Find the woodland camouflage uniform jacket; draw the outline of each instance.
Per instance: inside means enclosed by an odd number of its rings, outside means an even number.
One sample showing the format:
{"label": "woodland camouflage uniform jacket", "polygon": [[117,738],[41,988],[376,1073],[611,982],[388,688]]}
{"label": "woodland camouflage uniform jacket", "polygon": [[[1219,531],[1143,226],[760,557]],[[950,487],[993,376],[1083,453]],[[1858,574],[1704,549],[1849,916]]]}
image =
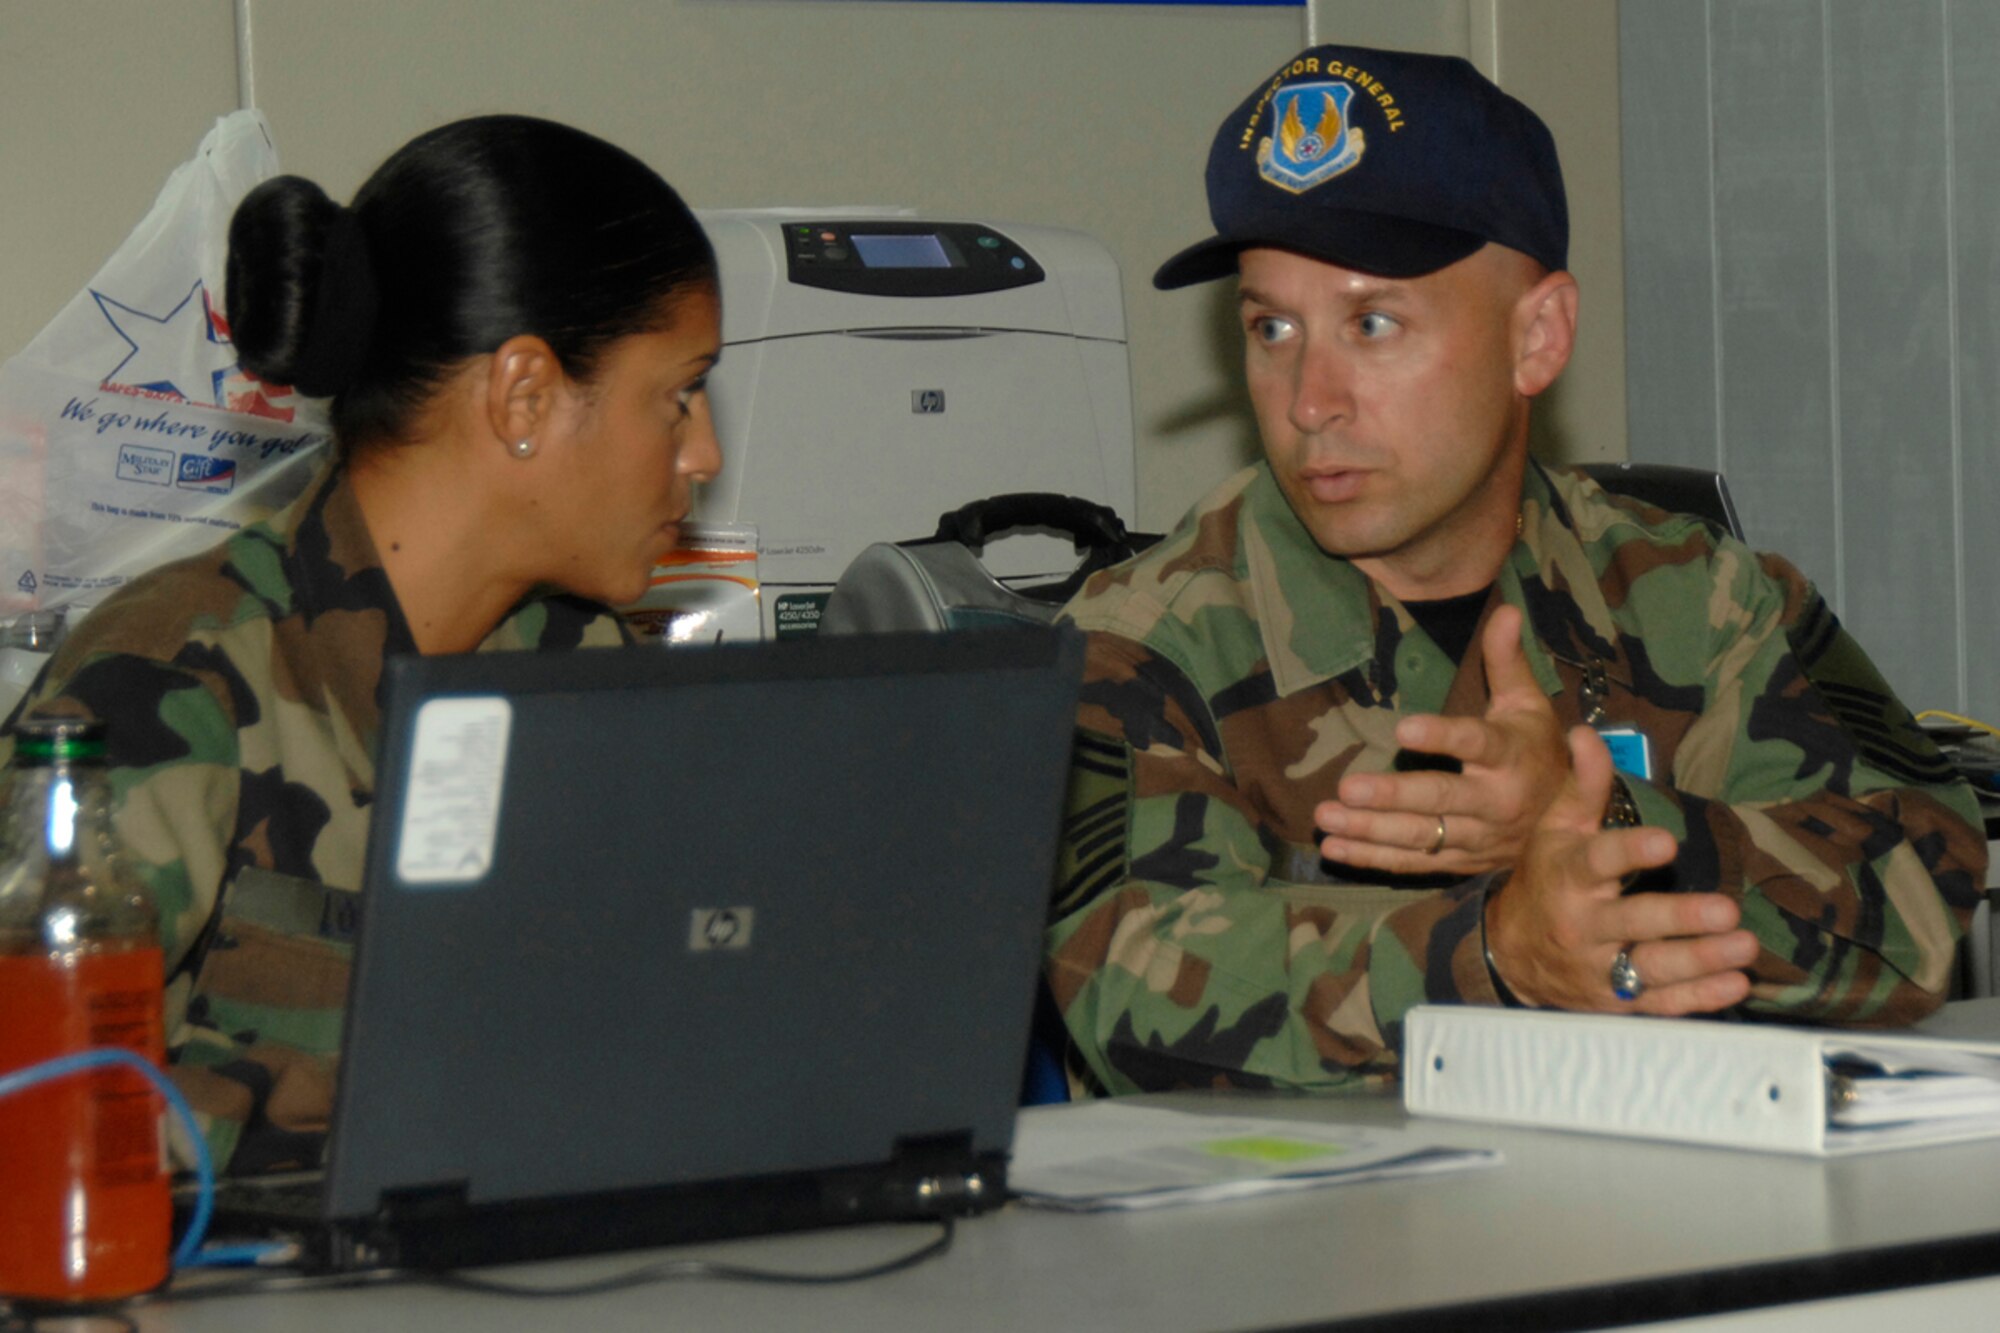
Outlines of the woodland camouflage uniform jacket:
{"label": "woodland camouflage uniform jacket", "polygon": [[[1481,714],[1487,695],[1477,638],[1461,664],[1450,662],[1395,600],[1315,545],[1262,464],[1222,485],[1155,549],[1092,578],[1065,613],[1091,635],[1063,857],[1048,944],[1051,988],[1093,1081],[1111,1093],[1196,1085],[1362,1087],[1393,1079],[1404,1011],[1420,1002],[1499,1003],[1482,955],[1482,881],[1427,887],[1361,882],[1319,859],[1311,813],[1345,774],[1396,768],[1395,721],[1405,713]],[[1524,609],[1528,660],[1566,728],[1584,719],[1587,676],[1599,669],[1605,726],[1635,726],[1651,740],[1654,780],[1626,779],[1644,820],[1682,839],[1677,863],[1645,886],[1731,893],[1763,946],[1744,1013],[1882,1026],[1912,1021],[1940,1003],[1987,860],[1975,803],[1808,582],[1790,564],[1715,535],[1704,523],[1608,497],[1585,477],[1530,467],[1518,539],[1492,595]]]}
{"label": "woodland camouflage uniform jacket", "polygon": [[[70,635],[21,708],[93,715],[107,724],[116,831],[159,904],[168,980],[166,1017],[173,1076],[202,1117],[216,1158],[236,1173],[318,1163],[329,1111],[370,813],[383,658],[417,649],[342,469],[329,466],[291,508],[200,556],[163,567],[125,586]],[[524,601],[480,646],[483,650],[619,644],[623,631],[605,609],[578,599],[552,595]],[[0,761],[11,755],[12,741],[0,738]]]}

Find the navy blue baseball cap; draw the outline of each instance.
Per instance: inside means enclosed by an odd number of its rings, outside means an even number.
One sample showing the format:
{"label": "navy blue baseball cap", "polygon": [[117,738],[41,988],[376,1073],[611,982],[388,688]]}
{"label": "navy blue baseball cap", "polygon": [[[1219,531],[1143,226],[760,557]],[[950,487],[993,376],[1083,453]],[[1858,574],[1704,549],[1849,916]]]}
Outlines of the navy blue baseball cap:
{"label": "navy blue baseball cap", "polygon": [[1568,215],[1553,135],[1537,115],[1460,58],[1326,45],[1303,51],[1259,86],[1222,125],[1212,145],[1206,177],[1210,214],[1218,234],[1168,259],[1153,278],[1156,288],[1171,289],[1233,274],[1238,251],[1255,245],[1284,249],[1349,268],[1388,277],[1418,277],[1463,259],[1491,240],[1529,255],[1553,271],[1567,267]]}

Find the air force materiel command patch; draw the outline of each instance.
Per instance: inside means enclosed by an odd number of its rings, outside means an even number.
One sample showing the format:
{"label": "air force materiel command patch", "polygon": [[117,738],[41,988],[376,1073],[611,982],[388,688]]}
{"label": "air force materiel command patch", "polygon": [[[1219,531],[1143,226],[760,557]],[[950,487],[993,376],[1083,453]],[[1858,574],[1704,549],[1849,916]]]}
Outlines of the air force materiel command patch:
{"label": "air force materiel command patch", "polygon": [[1355,89],[1341,81],[1289,85],[1278,90],[1271,99],[1277,132],[1259,143],[1257,160],[1260,174],[1274,185],[1299,194],[1350,169],[1359,162],[1366,147],[1363,131],[1348,123],[1346,112]]}

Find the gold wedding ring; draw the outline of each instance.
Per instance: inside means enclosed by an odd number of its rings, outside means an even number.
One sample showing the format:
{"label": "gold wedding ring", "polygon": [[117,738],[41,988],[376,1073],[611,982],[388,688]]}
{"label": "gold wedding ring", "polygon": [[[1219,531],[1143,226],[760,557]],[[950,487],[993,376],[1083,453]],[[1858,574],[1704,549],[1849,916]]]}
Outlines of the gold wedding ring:
{"label": "gold wedding ring", "polygon": [[1437,825],[1435,838],[1426,850],[1427,855],[1435,856],[1444,848],[1447,835],[1445,816],[1441,814],[1437,816]]}

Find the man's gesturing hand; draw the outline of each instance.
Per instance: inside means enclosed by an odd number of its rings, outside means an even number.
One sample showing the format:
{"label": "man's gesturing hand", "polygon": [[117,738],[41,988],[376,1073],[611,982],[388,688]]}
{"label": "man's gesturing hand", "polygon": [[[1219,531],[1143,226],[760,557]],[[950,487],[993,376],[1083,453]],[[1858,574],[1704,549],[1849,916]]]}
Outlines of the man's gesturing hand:
{"label": "man's gesturing hand", "polygon": [[1323,855],[1330,861],[1400,874],[1451,874],[1466,876],[1514,865],[1537,822],[1567,778],[1570,761],[1559,721],[1534,676],[1522,648],[1522,615],[1516,607],[1500,606],[1491,616],[1480,641],[1491,698],[1483,718],[1410,715],[1397,724],[1396,740],[1407,749],[1450,756],[1460,761],[1461,773],[1351,774],[1341,781],[1338,800],[1321,803],[1315,811]]}

